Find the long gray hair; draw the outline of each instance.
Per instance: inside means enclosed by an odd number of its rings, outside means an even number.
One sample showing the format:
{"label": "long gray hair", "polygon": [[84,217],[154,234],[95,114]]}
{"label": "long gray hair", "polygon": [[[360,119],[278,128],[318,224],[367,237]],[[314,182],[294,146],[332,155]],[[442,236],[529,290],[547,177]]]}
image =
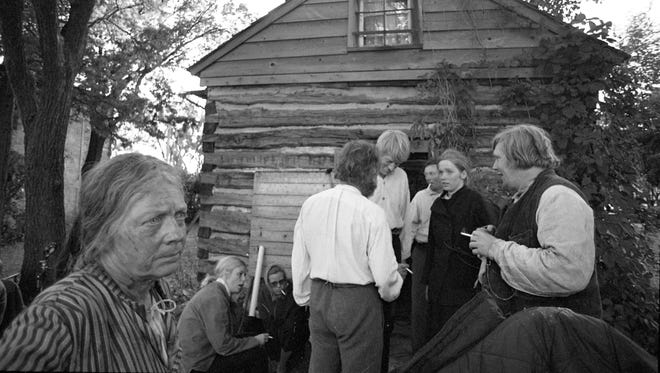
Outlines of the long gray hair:
{"label": "long gray hair", "polygon": [[130,206],[137,200],[145,196],[164,183],[170,184],[183,191],[182,173],[174,167],[159,159],[138,153],[130,153],[119,155],[100,163],[84,174],[80,192],[79,212],[80,216],[81,241],[82,251],[77,263],[78,267],[95,262],[108,250],[114,246],[113,237],[117,232],[122,217]]}

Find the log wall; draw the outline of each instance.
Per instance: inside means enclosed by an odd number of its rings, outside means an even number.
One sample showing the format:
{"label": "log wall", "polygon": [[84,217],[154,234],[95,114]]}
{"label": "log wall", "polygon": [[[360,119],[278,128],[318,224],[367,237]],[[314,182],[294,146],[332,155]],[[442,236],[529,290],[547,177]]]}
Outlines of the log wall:
{"label": "log wall", "polygon": [[[414,86],[363,86],[332,84],[244,87],[212,87],[208,89],[209,108],[203,137],[204,165],[201,180],[203,184],[202,207],[199,236],[199,253],[201,260],[229,254],[249,257],[252,271],[255,265],[252,261],[258,243],[267,248],[267,264],[278,263],[290,267],[286,258],[291,248],[291,235],[299,207],[308,196],[327,187],[327,171],[333,167],[335,152],[349,140],[362,139],[373,141],[386,129],[400,129],[409,133],[412,123],[424,117],[427,122],[443,119],[434,101],[422,99]],[[533,121],[526,110],[504,110],[499,101],[502,86],[480,83],[475,91],[477,125],[472,158],[479,165],[492,165],[490,140],[503,125]],[[417,154],[417,168],[421,168],[428,145],[424,140],[413,141],[413,152]],[[289,176],[293,174],[306,176],[299,180]]]}

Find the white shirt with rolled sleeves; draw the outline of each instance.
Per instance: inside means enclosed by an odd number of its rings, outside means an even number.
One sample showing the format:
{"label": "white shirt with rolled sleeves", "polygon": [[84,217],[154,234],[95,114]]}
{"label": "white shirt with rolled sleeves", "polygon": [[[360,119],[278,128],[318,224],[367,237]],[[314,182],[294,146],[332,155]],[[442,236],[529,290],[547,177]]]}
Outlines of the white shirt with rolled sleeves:
{"label": "white shirt with rolled sleeves", "polygon": [[583,290],[589,282],[594,268],[595,254],[593,210],[589,206],[574,190],[561,185],[556,185],[545,190],[540,199],[536,213],[537,237],[541,247],[531,248],[513,242],[496,239],[489,248],[489,255],[500,265],[502,278],[513,288],[538,296],[567,296]]}
{"label": "white shirt with rolled sleeves", "polygon": [[[403,228],[410,201],[410,193],[406,171],[397,166],[392,172],[384,178],[378,175],[377,180],[377,187],[373,194],[369,199],[384,209],[388,225],[390,229]],[[410,255],[409,250],[407,256],[404,255],[402,244],[402,261],[406,259]],[[401,233],[400,238],[403,245],[403,238]]]}
{"label": "white shirt with rolled sleeves", "polygon": [[410,256],[411,248],[413,240],[423,243],[428,243],[428,234],[431,211],[431,207],[435,199],[439,197],[441,193],[433,191],[430,186],[416,193],[409,205],[403,231],[401,236],[402,246],[402,257],[406,258]]}
{"label": "white shirt with rolled sleeves", "polygon": [[403,280],[397,271],[398,265],[392,251],[391,234],[383,209],[363,196],[356,187],[344,184],[340,184],[331,189],[313,195],[304,202],[294,229],[292,257],[292,273],[293,293],[296,303],[302,306],[309,303],[312,279],[320,279],[334,283],[365,285],[374,283],[382,299],[389,302],[395,300],[399,295]]}

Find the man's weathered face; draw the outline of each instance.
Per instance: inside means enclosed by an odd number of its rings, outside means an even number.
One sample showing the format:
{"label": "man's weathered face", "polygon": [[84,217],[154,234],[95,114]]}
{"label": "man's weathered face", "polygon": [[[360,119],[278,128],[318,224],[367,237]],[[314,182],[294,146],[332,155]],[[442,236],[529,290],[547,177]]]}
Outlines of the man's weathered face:
{"label": "man's weathered face", "polygon": [[493,155],[495,159],[493,166],[493,169],[501,173],[502,177],[503,187],[515,190],[519,189],[518,174],[518,169],[512,165],[510,161],[507,159],[503,150],[503,143],[498,143],[493,151]]}
{"label": "man's weathered face", "polygon": [[438,166],[434,164],[435,165],[427,165],[424,170],[425,179],[427,183],[433,191],[438,192],[442,191],[442,187],[439,176]]}
{"label": "man's weathered face", "polygon": [[148,280],[161,278],[171,274],[176,271],[184,246],[186,234],[185,220],[187,208],[182,191],[170,183],[166,182],[154,183],[150,193],[132,201],[123,215],[117,234],[114,240],[114,251],[120,263],[133,279]]}
{"label": "man's weathered face", "polygon": [[280,272],[276,272],[268,276],[268,280],[272,294],[275,296],[279,296],[285,294],[282,292],[286,292],[289,284],[285,277],[284,273]]}
{"label": "man's weathered face", "polygon": [[379,156],[379,173],[381,177],[385,177],[393,172],[398,166],[398,164],[394,161],[392,156],[385,154]]}

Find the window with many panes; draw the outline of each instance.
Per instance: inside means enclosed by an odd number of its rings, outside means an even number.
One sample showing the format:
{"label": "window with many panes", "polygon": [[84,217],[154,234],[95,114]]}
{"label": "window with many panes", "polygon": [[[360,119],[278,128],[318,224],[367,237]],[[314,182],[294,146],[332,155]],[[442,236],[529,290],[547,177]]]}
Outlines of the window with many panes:
{"label": "window with many panes", "polygon": [[400,46],[411,45],[416,43],[415,20],[415,13],[414,5],[417,0],[356,0],[356,13],[357,29],[355,33],[356,39],[355,47],[377,47]]}

